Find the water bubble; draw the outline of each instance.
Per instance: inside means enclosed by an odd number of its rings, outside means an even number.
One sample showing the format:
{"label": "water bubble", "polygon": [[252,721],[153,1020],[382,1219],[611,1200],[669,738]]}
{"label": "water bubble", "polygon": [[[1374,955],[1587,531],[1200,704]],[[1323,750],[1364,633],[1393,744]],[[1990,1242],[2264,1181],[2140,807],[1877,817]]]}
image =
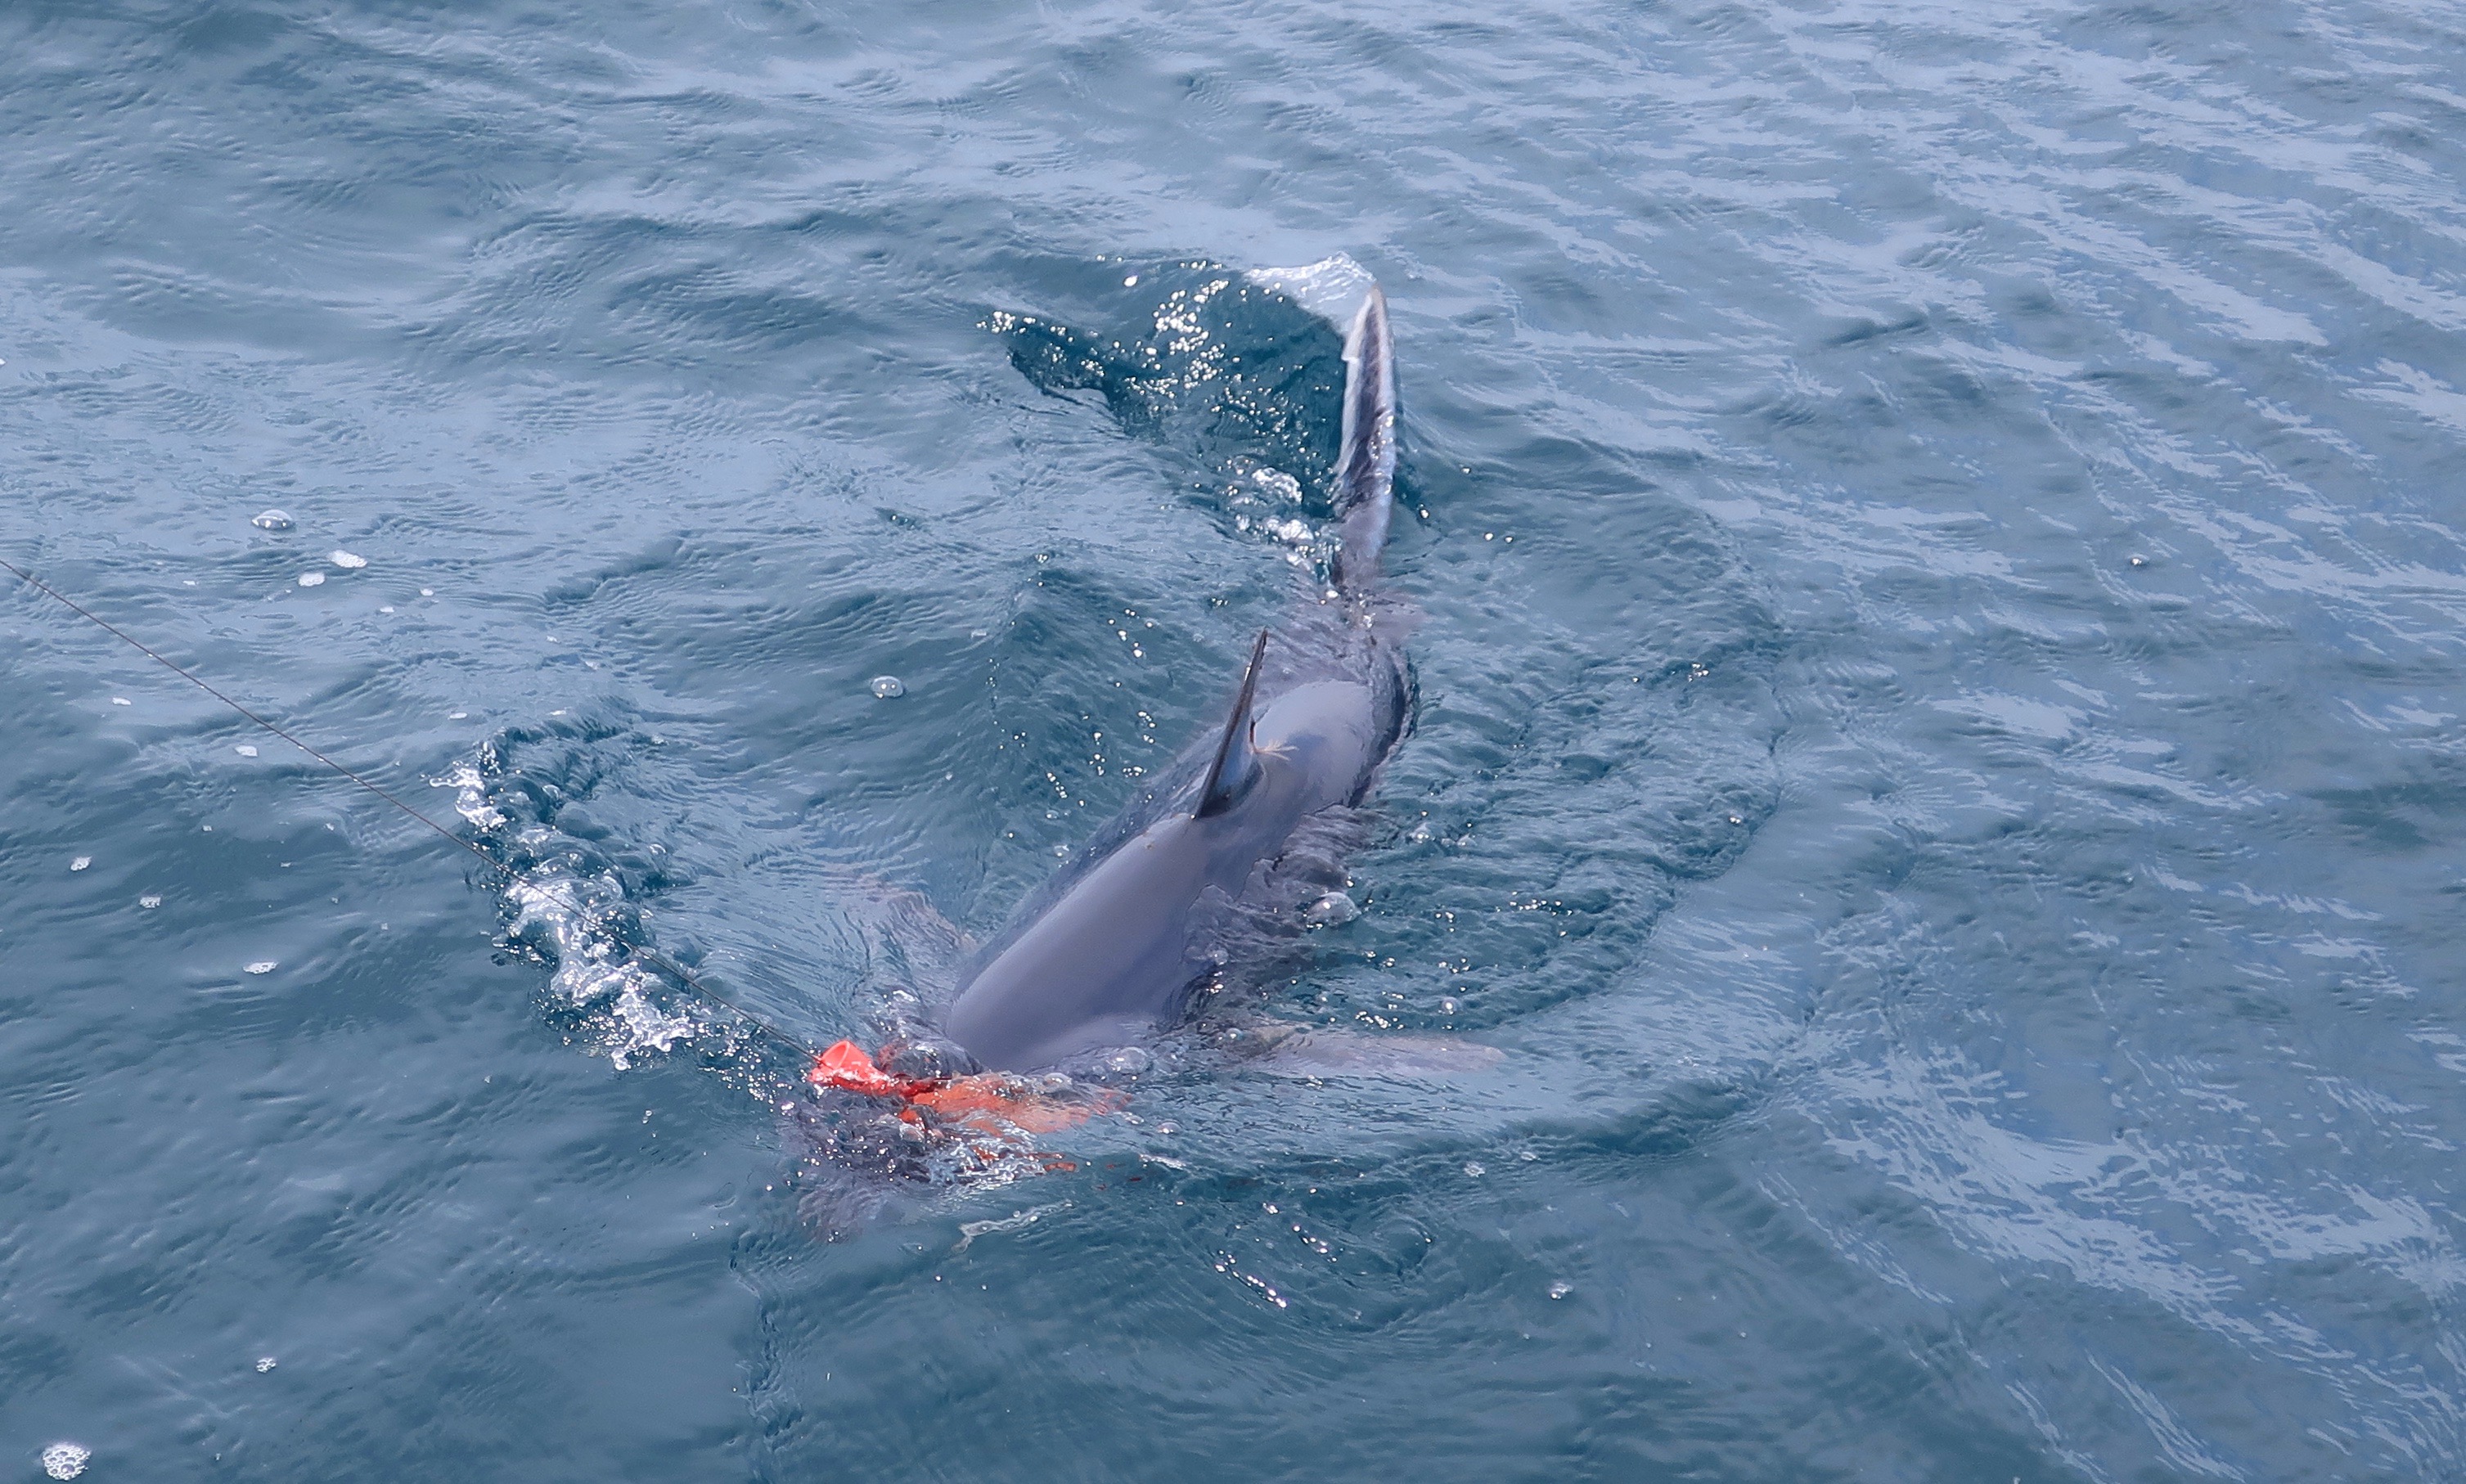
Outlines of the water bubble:
{"label": "water bubble", "polygon": [[1058,844],[1052,847],[1051,853],[1058,859],[1066,859],[1069,854],[1069,847],[1065,844]]}
{"label": "water bubble", "polygon": [[279,1361],[272,1355],[258,1358],[255,1364],[256,1370],[261,1374],[269,1372],[277,1367]]}
{"label": "water bubble", "polygon": [[291,516],[279,508],[270,508],[252,518],[251,523],[256,528],[270,531],[282,531],[291,529],[295,524]]}
{"label": "water bubble", "polygon": [[73,872],[85,870],[92,865],[92,858],[88,856],[78,856],[73,859],[69,868]]}
{"label": "water bubble", "polygon": [[378,610],[379,614],[390,615],[396,611],[392,605],[381,605]]}
{"label": "water bubble", "polygon": [[1109,1071],[1121,1074],[1135,1074],[1148,1070],[1152,1063],[1152,1057],[1146,1050],[1134,1046],[1118,1048],[1106,1057],[1104,1065]]}
{"label": "water bubble", "polygon": [[270,973],[279,965],[276,960],[258,960],[244,965],[244,972],[253,975],[262,975]]}
{"label": "water bubble", "polygon": [[75,1479],[84,1472],[91,1455],[90,1450],[76,1443],[60,1442],[46,1447],[41,1453],[41,1464],[47,1475],[54,1479],[64,1480]]}
{"label": "water bubble", "polygon": [[162,904],[164,899],[161,895],[149,893],[141,896],[138,903],[142,909],[150,910],[159,908]]}
{"label": "water bubble", "polygon": [[128,698],[115,696],[110,699],[112,705],[123,707],[128,707],[134,705]]}
{"label": "water bubble", "polygon": [[368,564],[367,558],[346,551],[337,549],[329,553],[329,559],[336,567],[346,570],[357,570],[365,568]]}
{"label": "water bubble", "polygon": [[1438,1003],[1442,1013],[1451,1015],[1456,1013],[1459,1007],[1459,1003],[1453,997],[1443,997]]}
{"label": "water bubble", "polygon": [[868,684],[868,689],[874,697],[882,699],[897,698],[905,694],[905,684],[895,676],[882,675],[873,678]]}
{"label": "water bubble", "polygon": [[323,585],[326,579],[325,573],[319,572],[307,572],[300,574],[297,579],[298,586],[308,588]]}
{"label": "water bubble", "polygon": [[235,746],[234,750],[236,754],[245,757],[255,757],[260,754],[257,746],[249,744],[239,744]]}
{"label": "water bubble", "polygon": [[1138,275],[1133,274],[1126,277],[1124,281],[1124,286],[1135,286],[1139,281]]}
{"label": "water bubble", "polygon": [[435,589],[424,587],[419,590],[420,596],[424,597],[433,597],[435,595]]}
{"label": "water bubble", "polygon": [[1358,915],[1359,909],[1350,896],[1340,891],[1331,891],[1320,897],[1306,909],[1303,915],[1310,923],[1325,925],[1338,925],[1351,921]]}
{"label": "water bubble", "polygon": [[1467,1161],[1463,1166],[1464,1173],[1468,1177],[1479,1178],[1486,1173],[1485,1166],[1476,1161]]}
{"label": "water bubble", "polygon": [[1562,1299],[1572,1291],[1572,1285],[1564,1280],[1555,1280],[1548,1286],[1548,1296],[1554,1300]]}

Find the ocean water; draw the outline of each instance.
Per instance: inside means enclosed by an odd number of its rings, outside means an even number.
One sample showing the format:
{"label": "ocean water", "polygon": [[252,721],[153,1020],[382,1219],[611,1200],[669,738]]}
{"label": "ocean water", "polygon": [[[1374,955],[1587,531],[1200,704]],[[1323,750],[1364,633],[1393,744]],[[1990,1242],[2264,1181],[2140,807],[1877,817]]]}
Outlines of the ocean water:
{"label": "ocean water", "polygon": [[[22,584],[0,599],[0,1471],[106,1479],[2361,1480],[2466,1477],[2465,980],[2466,15],[2376,3],[1431,5],[156,4],[28,2],[0,12],[0,552],[481,846],[445,842]],[[1493,1071],[1403,1081],[1159,1070],[1049,1148],[1075,1168],[950,1180],[835,1241],[803,1209],[809,1169],[780,1113],[799,1049],[866,1031],[1220,714],[1249,640],[1311,580],[1335,420],[1335,333],[1307,302],[1356,264],[1387,290],[1400,351],[1403,498],[1388,565],[1413,605],[1420,709],[1351,872],[1363,908],[1260,1013],[1377,1036],[1464,1036],[1505,1053]]]}

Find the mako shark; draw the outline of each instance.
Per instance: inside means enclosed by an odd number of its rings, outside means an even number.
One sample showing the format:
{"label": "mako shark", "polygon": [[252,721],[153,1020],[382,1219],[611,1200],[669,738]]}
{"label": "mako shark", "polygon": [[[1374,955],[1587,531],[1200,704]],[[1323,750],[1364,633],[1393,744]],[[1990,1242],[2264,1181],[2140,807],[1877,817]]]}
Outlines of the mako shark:
{"label": "mako shark", "polygon": [[[1245,1006],[1251,992],[1305,962],[1304,929],[1352,914],[1343,860],[1371,835],[1363,801],[1412,723],[1413,690],[1399,641],[1411,611],[1380,582],[1396,463],[1396,379],[1384,297],[1372,285],[1345,333],[1342,425],[1333,501],[1338,537],[1325,576],[1277,629],[1257,635],[1225,725],[1189,750],[1021,906],[1007,928],[953,975],[950,999],[921,1021],[901,1012],[878,1059],[849,1040],[821,1051],[807,1075],[818,1099],[782,1105],[818,1158],[800,1206],[829,1235],[855,1229],[890,1202],[902,1181],[1067,1164],[1020,1142],[1122,1105],[1108,1078],[1147,1065],[1148,1049],[1209,1020],[1208,1005]],[[1492,1066],[1500,1053],[1476,1044],[1411,1036],[1354,1037],[1235,1013],[1215,1044],[1267,1070],[1312,1075],[1445,1076]]]}
{"label": "mako shark", "polygon": [[1334,505],[1341,528],[1327,585],[1284,634],[1259,633],[1224,729],[1130,807],[1023,907],[966,973],[939,1028],[980,1068],[1017,1072],[1069,1067],[1106,1049],[1148,1042],[1186,1022],[1196,1001],[1247,966],[1235,961],[1297,925],[1305,902],[1342,881],[1330,857],[1410,722],[1411,692],[1402,658],[1389,640],[1378,591],[1393,503],[1396,408],[1393,353],[1384,298],[1374,285],[1351,324],[1342,351],[1346,372]]}

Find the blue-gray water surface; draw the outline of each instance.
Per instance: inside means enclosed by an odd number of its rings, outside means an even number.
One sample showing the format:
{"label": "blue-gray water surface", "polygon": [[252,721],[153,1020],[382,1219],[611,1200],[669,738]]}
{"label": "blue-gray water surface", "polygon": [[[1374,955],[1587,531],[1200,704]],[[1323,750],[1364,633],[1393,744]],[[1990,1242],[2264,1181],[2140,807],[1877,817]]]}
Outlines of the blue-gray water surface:
{"label": "blue-gray water surface", "polygon": [[[0,1470],[158,1479],[2338,1480],[2466,1478],[2466,14],[2363,0],[1965,6],[1924,0],[1349,7],[1288,0],[1160,4],[24,2],[0,11],[0,551],[513,866],[494,870],[11,578],[0,622]],[[1351,259],[1386,288],[1400,350],[1404,505],[1390,553],[1422,702],[1351,874],[1363,908],[1260,1013],[1372,1035],[1462,1035],[1506,1053],[1493,1071],[1401,1081],[1161,1069],[1052,1147],[1074,1170],[950,1184],[836,1242],[799,1213],[803,1167],[751,1046],[863,1035],[950,922],[978,936],[1222,708],[1252,632],[1289,610],[1323,539],[1337,342],[1287,269]],[[1104,375],[1040,363],[1020,316],[1108,349]]]}

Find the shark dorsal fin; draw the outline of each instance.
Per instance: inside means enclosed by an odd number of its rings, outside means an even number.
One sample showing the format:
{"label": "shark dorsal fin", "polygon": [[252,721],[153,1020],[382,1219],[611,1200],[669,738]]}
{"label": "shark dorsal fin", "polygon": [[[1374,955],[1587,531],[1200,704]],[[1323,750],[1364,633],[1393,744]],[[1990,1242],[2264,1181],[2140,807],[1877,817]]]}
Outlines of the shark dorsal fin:
{"label": "shark dorsal fin", "polygon": [[1197,818],[1208,818],[1230,809],[1248,789],[1258,774],[1258,765],[1250,745],[1250,712],[1268,634],[1264,628],[1255,640],[1242,686],[1193,814]]}

